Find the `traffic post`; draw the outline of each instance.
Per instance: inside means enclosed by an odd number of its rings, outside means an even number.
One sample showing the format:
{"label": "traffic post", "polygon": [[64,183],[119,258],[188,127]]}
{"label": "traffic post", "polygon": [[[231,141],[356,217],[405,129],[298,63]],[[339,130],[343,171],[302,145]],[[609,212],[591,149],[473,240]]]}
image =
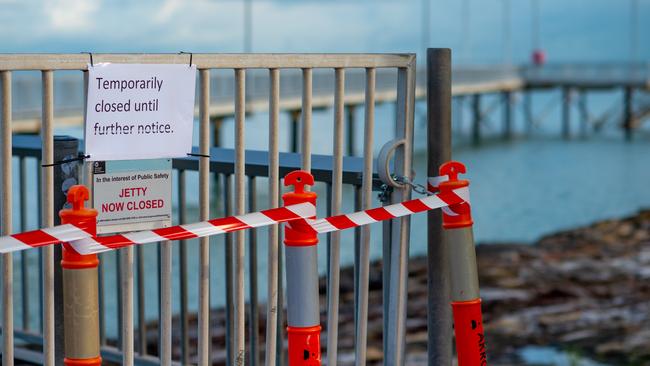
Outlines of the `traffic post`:
{"label": "traffic post", "polygon": [[[64,363],[68,366],[80,366],[101,365],[99,334],[98,285],[98,267],[99,261],[96,254],[84,255],[80,254],[72,248],[69,243],[63,243],[63,248],[61,265],[63,274],[63,286],[65,342],[64,350],[65,356]],[[75,185],[68,190],[67,201],[72,205],[72,209],[64,209],[59,212],[62,224],[71,224],[95,236],[97,211],[89,208],[84,207],[84,202],[89,199],[89,191],[85,186]]]}
{"label": "traffic post", "polygon": [[[471,209],[469,202],[462,202],[443,208],[443,226],[449,241],[449,258],[451,293],[451,298],[458,363],[459,366],[487,366],[486,350],[479,290],[476,254],[473,236]],[[467,172],[465,166],[459,162],[452,161],[442,165],[439,170],[440,176],[448,176],[448,180],[441,182],[438,187],[441,197],[454,195],[453,190],[470,186],[468,180],[458,180],[458,174]]]}
{"label": "traffic post", "polygon": [[[318,242],[317,233],[303,220],[295,220],[285,226],[285,243],[287,309],[289,366],[321,366],[320,334],[321,330],[320,322],[317,261],[317,246]],[[315,192],[305,191],[305,185],[314,185],[314,177],[306,171],[294,171],[285,176],[284,186],[294,185],[294,191],[283,195],[284,206],[308,202],[316,205],[317,196]]]}

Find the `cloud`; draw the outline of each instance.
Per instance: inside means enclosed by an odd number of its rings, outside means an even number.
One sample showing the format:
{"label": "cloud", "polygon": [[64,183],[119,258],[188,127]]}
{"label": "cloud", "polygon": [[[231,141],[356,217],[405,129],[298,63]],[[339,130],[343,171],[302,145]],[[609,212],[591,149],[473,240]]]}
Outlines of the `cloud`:
{"label": "cloud", "polygon": [[95,21],[95,15],[100,6],[100,0],[51,0],[46,3],[46,9],[52,28],[57,31],[71,31],[88,30]]}

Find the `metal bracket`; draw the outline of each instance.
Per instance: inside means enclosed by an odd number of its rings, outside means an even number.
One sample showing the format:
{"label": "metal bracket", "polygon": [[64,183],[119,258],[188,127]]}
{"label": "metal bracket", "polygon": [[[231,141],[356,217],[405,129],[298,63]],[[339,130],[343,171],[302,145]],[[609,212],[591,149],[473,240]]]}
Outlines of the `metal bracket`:
{"label": "metal bracket", "polygon": [[406,141],[403,139],[395,139],[386,143],[381,149],[377,158],[377,169],[378,175],[381,181],[386,185],[390,187],[397,188],[403,188],[404,184],[395,180],[394,175],[390,171],[390,163],[397,148],[404,145]]}

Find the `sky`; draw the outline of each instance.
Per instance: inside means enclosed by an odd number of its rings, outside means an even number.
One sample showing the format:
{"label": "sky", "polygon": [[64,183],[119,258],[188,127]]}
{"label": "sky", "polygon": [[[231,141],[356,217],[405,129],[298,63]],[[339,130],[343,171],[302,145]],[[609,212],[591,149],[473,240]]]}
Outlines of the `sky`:
{"label": "sky", "polygon": [[[179,52],[243,52],[243,0],[168,0],[164,1],[90,0],[0,0],[0,52]],[[422,56],[423,42],[423,0],[252,0],[252,46],[254,52],[417,52]],[[549,62],[650,60],[650,0],[538,0],[540,9],[539,44],[546,51]],[[429,46],[453,48],[456,62],[477,64],[528,61],[533,45],[532,0],[429,0]],[[631,47],[632,34],[636,35],[636,48]],[[636,1],[636,10],[631,6]]]}

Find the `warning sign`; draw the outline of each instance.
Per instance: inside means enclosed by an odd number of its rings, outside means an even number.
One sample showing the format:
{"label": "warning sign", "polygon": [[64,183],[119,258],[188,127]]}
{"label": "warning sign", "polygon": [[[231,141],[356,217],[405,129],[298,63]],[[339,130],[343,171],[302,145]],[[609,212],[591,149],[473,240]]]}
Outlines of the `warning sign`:
{"label": "warning sign", "polygon": [[137,230],[145,230],[171,226],[171,214],[172,210],[171,193],[172,184],[171,169],[165,170],[109,172],[94,175],[93,199],[94,207],[98,212],[97,225],[98,234],[112,233]]}
{"label": "warning sign", "polygon": [[91,161],[168,158],[186,156],[192,146],[196,67],[185,64],[155,65],[102,63],[89,66],[87,109],[85,131],[86,151]]}

